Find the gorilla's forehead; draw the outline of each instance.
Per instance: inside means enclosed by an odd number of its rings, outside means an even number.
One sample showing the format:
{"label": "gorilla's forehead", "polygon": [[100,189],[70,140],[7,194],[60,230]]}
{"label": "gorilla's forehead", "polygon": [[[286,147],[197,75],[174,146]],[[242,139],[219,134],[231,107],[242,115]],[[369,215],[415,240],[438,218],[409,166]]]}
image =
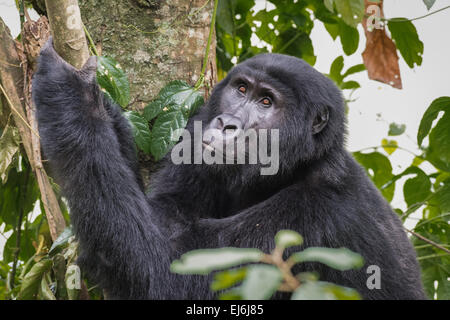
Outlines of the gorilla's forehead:
{"label": "gorilla's forehead", "polygon": [[309,90],[312,93],[317,90],[326,92],[335,91],[335,87],[331,80],[326,77],[316,70],[303,60],[298,58],[281,54],[260,54],[249,59],[239,64],[230,71],[229,76],[230,79],[244,74],[253,77],[256,81],[269,82],[275,86],[279,85],[293,89],[295,91],[302,91],[306,94]]}

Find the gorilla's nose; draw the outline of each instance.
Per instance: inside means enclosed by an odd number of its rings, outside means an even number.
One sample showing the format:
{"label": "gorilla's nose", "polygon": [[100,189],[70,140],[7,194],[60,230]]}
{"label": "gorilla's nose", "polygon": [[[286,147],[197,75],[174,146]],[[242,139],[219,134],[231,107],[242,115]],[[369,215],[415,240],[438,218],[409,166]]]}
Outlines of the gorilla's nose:
{"label": "gorilla's nose", "polygon": [[229,114],[221,114],[213,119],[208,126],[206,131],[209,133],[204,136],[203,143],[209,144],[214,141],[218,143],[220,141],[229,141],[237,137],[243,128],[243,124],[241,120],[233,115]]}
{"label": "gorilla's nose", "polygon": [[236,131],[240,129],[243,129],[243,125],[241,120],[239,118],[229,114],[222,114],[215,118],[213,122],[211,126],[222,131],[223,133],[232,134]]}

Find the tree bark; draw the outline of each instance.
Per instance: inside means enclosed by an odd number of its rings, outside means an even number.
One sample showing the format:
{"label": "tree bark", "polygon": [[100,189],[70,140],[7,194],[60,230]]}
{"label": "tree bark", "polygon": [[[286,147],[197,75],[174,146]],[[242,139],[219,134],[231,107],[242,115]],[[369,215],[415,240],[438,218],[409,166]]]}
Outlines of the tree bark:
{"label": "tree bark", "polygon": [[41,192],[41,196],[49,226],[52,239],[55,240],[65,227],[65,222],[60,209],[58,202],[47,175],[42,165],[40,157],[40,148],[36,122],[34,120],[34,115],[28,103],[29,99],[25,94],[26,89],[24,85],[26,73],[23,68],[27,69],[26,62],[20,60],[16,44],[12,38],[9,29],[0,18],[0,58],[2,62],[0,65],[0,76],[5,92],[5,96],[10,104],[11,111],[15,124],[19,130],[23,147],[35,174]]}
{"label": "tree bark", "polygon": [[[131,93],[133,102],[130,108],[139,110],[155,98],[161,88],[165,86],[169,81],[179,79],[194,85],[199,78],[208,37],[214,1],[208,0],[84,0],[80,4],[83,21],[103,55],[111,56],[119,62],[129,76]],[[215,41],[215,36],[211,46],[205,81],[207,85],[205,96],[209,95],[210,89],[216,82]]]}
{"label": "tree bark", "polygon": [[89,57],[89,52],[86,40],[78,4],[78,0],[46,0],[47,15],[49,19],[55,49],[61,57],[76,68],[80,69]]}

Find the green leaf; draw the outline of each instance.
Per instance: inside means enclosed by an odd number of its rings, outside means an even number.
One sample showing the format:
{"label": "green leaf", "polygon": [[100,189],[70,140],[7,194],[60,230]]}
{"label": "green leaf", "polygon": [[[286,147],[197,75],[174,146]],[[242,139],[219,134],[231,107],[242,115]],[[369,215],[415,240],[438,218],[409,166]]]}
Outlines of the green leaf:
{"label": "green leaf", "polygon": [[22,282],[18,297],[19,300],[26,300],[35,299],[42,279],[45,273],[50,270],[52,265],[52,260],[45,259],[36,263],[30,270],[26,275]]}
{"label": "green leaf", "polygon": [[329,77],[336,82],[336,84],[340,85],[342,82],[343,77],[342,79],[341,71],[343,70],[344,64],[344,59],[342,56],[338,56],[332,63],[330,70]]}
{"label": "green leaf", "polygon": [[97,59],[97,81],[100,86],[107,92],[113,101],[114,101],[124,108],[127,106],[130,100],[130,93],[129,82],[127,77],[125,73],[120,66],[117,61],[110,57],[100,56]]}
{"label": "green leaf", "polygon": [[179,260],[175,260],[171,265],[171,271],[175,273],[184,274],[207,274],[215,270],[225,269],[231,267],[251,262],[259,262],[264,254],[259,249],[235,248],[221,248],[219,249],[203,249],[191,251],[185,254],[183,254]]}
{"label": "green leaf", "polygon": [[351,67],[343,74],[343,78],[345,78],[350,75],[353,74],[361,72],[366,70],[366,69],[364,64],[359,64]]}
{"label": "green leaf", "polygon": [[290,230],[281,230],[276,234],[275,239],[276,246],[280,248],[287,248],[293,246],[301,245],[303,243],[303,239],[301,235],[298,233],[294,231]]}
{"label": "green leaf", "polygon": [[163,99],[159,97],[157,97],[144,108],[143,113],[144,118],[148,121],[150,121],[160,114],[162,110],[166,107],[167,108]]}
{"label": "green leaf", "polygon": [[67,295],[67,291],[65,285],[66,266],[67,262],[62,253],[58,253],[53,256],[52,255],[53,266],[52,268],[55,281],[56,281],[56,292],[58,299],[63,300],[67,300],[68,296]]}
{"label": "green leaf", "polygon": [[[35,254],[35,249],[32,243],[34,239],[34,233],[30,230],[21,230],[20,248],[19,255],[19,259],[23,261],[27,261],[31,257]],[[18,248],[17,247],[17,232],[13,232],[8,239],[5,244],[3,254],[3,260],[9,262],[13,261]]]}
{"label": "green leaf", "polygon": [[394,18],[389,20],[388,27],[391,33],[391,36],[404,59],[410,68],[413,68],[416,63],[419,67],[422,62],[422,56],[424,47],[422,42],[420,40],[415,27],[412,22],[404,18]]}
{"label": "green leaf", "polygon": [[424,201],[431,193],[431,184],[430,179],[421,169],[417,168],[415,170],[416,176],[405,181],[403,188],[403,192],[405,201],[409,207],[417,203]]}
{"label": "green leaf", "polygon": [[364,65],[356,65],[350,68],[343,74],[341,74],[344,66],[344,59],[342,56],[338,56],[333,62],[330,68],[330,72],[327,76],[335,82],[337,86],[343,90],[346,89],[355,89],[360,88],[360,84],[355,81],[349,81],[343,82],[343,79],[349,75],[365,70]]}
{"label": "green leaf", "polygon": [[200,92],[183,81],[176,80],[171,82],[161,89],[156,99],[144,109],[144,115],[148,121],[149,121],[163,111],[168,109],[175,110],[181,110],[188,116],[192,116],[204,102],[203,97]]}
{"label": "green leaf", "polygon": [[0,138],[0,176],[2,183],[5,183],[7,179],[9,170],[16,154],[18,153],[19,149],[20,141],[20,137],[19,132],[17,128],[7,124]]}
{"label": "green leaf", "polygon": [[377,188],[381,189],[383,196],[389,201],[391,201],[393,197],[395,189],[395,184],[391,184],[387,186],[385,186],[394,176],[392,172],[392,165],[387,157],[378,152],[367,153],[355,152],[353,154],[355,158],[365,169]]}
{"label": "green leaf", "polygon": [[338,13],[341,15],[344,22],[350,26],[355,27],[362,21],[364,14],[364,0],[334,0],[335,5]]}
{"label": "green leaf", "polygon": [[324,25],[326,29],[334,41],[339,35],[339,25],[336,23],[324,23]]}
{"label": "green leaf", "polygon": [[397,149],[398,143],[397,141],[393,140],[382,139],[382,140],[381,144],[384,150],[390,155],[394,153]]}
{"label": "green leaf", "polygon": [[40,287],[39,288],[39,296],[41,300],[56,300],[56,298],[54,294],[50,288],[49,283],[45,274],[42,278]]}
{"label": "green leaf", "polygon": [[[450,283],[448,279],[450,276],[450,255],[443,253],[443,251],[433,246],[430,246],[418,237],[412,237],[413,243],[416,248],[419,262],[422,270],[422,279],[426,293],[430,299],[450,300]],[[437,243],[445,245],[450,243],[450,225],[443,216],[425,219],[421,219],[413,230],[426,238]],[[450,188],[445,191],[449,194]]]}
{"label": "green leaf", "polygon": [[[422,281],[424,285],[425,290],[427,294],[430,299],[434,299],[435,297],[439,300],[450,300],[450,281],[447,279],[450,275],[450,270],[448,263],[444,264],[439,264],[439,261],[437,264],[431,265],[424,269],[422,269]],[[435,284],[437,281],[437,291],[435,288]]]}
{"label": "green leaf", "polygon": [[362,256],[346,248],[332,248],[314,247],[310,247],[300,252],[294,253],[290,258],[297,263],[306,262],[319,262],[327,265],[335,269],[343,271],[362,267],[364,263]]}
{"label": "green leaf", "polygon": [[233,288],[221,293],[218,298],[220,299],[218,300],[242,300],[241,292],[240,288]]}
{"label": "green leaf", "polygon": [[[439,169],[446,171],[450,171],[450,126],[448,125],[450,117],[450,97],[440,97],[433,101],[424,114],[419,127],[417,139],[419,145],[421,145],[425,136],[429,134],[429,145],[426,151],[426,159]],[[438,116],[441,111],[445,113],[432,130],[431,129],[433,122]]]}
{"label": "green leaf", "polygon": [[275,39],[273,43],[273,52],[286,54],[294,56],[301,58],[311,65],[315,65],[316,57],[314,53],[314,48],[312,42],[308,33],[299,30],[294,28],[290,28],[279,35]]}
{"label": "green leaf", "polygon": [[355,89],[360,88],[360,84],[358,82],[354,81],[349,81],[342,83],[340,87],[342,90],[347,89]]}
{"label": "green leaf", "polygon": [[187,123],[187,117],[182,111],[178,110],[170,110],[160,115],[156,120],[153,126],[152,133],[152,139],[150,149],[152,154],[157,161],[161,159],[170,149],[178,140],[181,135],[182,131],[179,129],[184,129]]}
{"label": "green leaf", "polygon": [[274,266],[270,265],[253,265],[248,268],[247,275],[240,288],[242,299],[247,300],[265,300],[270,299],[272,295],[276,292],[281,283],[283,279],[282,275],[280,270]]}
{"label": "green leaf", "polygon": [[390,123],[388,134],[390,136],[397,136],[402,134],[405,132],[406,126],[405,124]]}
{"label": "green leaf", "polygon": [[332,12],[334,12],[333,5],[334,0],[324,0],[324,4],[327,9]]}
{"label": "green leaf", "polygon": [[245,278],[247,273],[247,269],[245,268],[237,268],[239,269],[228,270],[217,272],[214,276],[213,282],[211,284],[211,290],[216,291],[223,290],[228,288],[240,282]]}
{"label": "green leaf", "polygon": [[53,243],[49,251],[49,254],[53,254],[60,251],[60,249],[62,249],[68,245],[69,240],[73,235],[72,231],[70,227],[66,227],[63,231]]}
{"label": "green leaf", "polygon": [[431,8],[434,4],[436,0],[423,0],[423,1],[427,8],[427,10],[430,10]]}
{"label": "green leaf", "polygon": [[141,150],[148,154],[150,153],[151,147],[152,139],[147,120],[141,116],[138,112],[134,111],[127,111],[122,114],[129,120],[130,125],[131,124],[133,136],[136,144]]}
{"label": "green leaf", "polygon": [[361,298],[359,294],[353,289],[336,285],[331,283],[325,282],[312,282],[310,281],[303,284],[292,294],[291,299],[294,300],[360,300]]}
{"label": "green leaf", "polygon": [[346,55],[350,55],[354,53],[357,49],[359,44],[359,34],[358,30],[354,27],[350,26],[342,21],[341,19],[338,24],[339,28],[339,33],[342,46],[343,50]]}
{"label": "green leaf", "polygon": [[446,112],[429,134],[429,145],[426,151],[426,159],[432,163],[436,167],[441,170],[445,171],[450,172],[450,112]]}
{"label": "green leaf", "polygon": [[423,140],[430,130],[433,122],[438,116],[440,111],[446,112],[450,112],[450,97],[443,96],[436,99],[432,102],[425,112],[421,120],[419,128],[417,137],[418,145],[421,146]]}
{"label": "green leaf", "polygon": [[198,90],[190,86],[184,81],[175,80],[171,82],[162,89],[155,100],[144,108],[144,117],[149,121],[156,117],[152,130],[152,137],[149,149],[151,153],[157,160],[161,159],[178,140],[181,134],[181,129],[185,128],[188,118],[194,114],[204,103],[203,97]]}

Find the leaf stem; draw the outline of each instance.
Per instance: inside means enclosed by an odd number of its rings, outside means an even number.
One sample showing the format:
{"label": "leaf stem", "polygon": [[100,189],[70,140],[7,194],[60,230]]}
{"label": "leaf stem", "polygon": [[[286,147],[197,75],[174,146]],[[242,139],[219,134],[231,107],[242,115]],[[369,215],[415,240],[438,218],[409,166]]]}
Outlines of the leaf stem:
{"label": "leaf stem", "polygon": [[[413,21],[418,20],[432,15],[441,11],[443,11],[450,8],[450,4],[449,6],[447,6],[429,13],[425,15],[410,19],[406,19],[406,18],[403,20],[398,20],[395,22],[410,21],[410,22]],[[393,19],[397,19],[399,18],[394,18],[388,19],[384,18],[380,18],[380,20],[385,21],[392,21]]]}
{"label": "leaf stem", "polygon": [[21,31],[23,30],[23,26],[25,21],[25,15],[24,11],[25,9],[24,0],[20,0],[19,3],[19,11]]}
{"label": "leaf stem", "polygon": [[89,41],[89,43],[91,47],[91,48],[96,56],[99,56],[99,54],[97,50],[94,42],[90,34],[85,26],[83,24],[83,28],[86,35]]}
{"label": "leaf stem", "polygon": [[214,0],[214,7],[212,16],[211,21],[209,33],[206,49],[201,72],[200,77],[194,87],[197,91],[204,84],[204,80],[209,56],[210,48],[215,28],[215,23],[218,5],[218,0]]}

